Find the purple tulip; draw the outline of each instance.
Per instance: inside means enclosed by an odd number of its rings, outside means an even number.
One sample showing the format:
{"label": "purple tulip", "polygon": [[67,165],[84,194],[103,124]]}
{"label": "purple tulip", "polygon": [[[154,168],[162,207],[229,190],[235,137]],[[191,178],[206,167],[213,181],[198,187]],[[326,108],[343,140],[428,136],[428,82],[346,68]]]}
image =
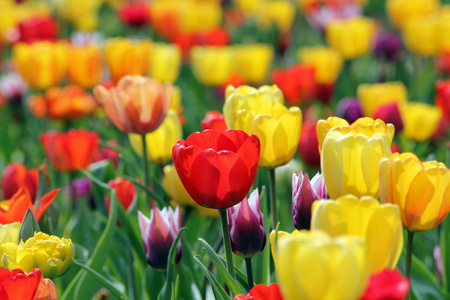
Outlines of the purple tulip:
{"label": "purple tulip", "polygon": [[316,174],[310,182],[307,172],[303,177],[301,170],[299,174],[295,173],[292,174],[292,211],[294,226],[299,230],[304,229],[309,230],[311,221],[311,210],[314,201],[322,199],[329,199],[324,180],[323,174]]}
{"label": "purple tulip", "polygon": [[[147,260],[151,267],[158,270],[165,270],[166,268],[170,249],[180,229],[181,223],[179,208],[178,205],[175,211],[175,213],[171,207],[164,207],[161,211],[155,206],[152,207],[150,220],[139,211],[138,210],[139,225],[142,239]],[[176,264],[180,261],[182,252],[182,245],[180,240],[177,248],[176,259]]]}
{"label": "purple tulip", "polygon": [[356,98],[344,98],[339,101],[339,102],[336,109],[336,115],[341,118],[345,119],[347,121],[351,124],[352,123],[363,116],[360,103],[358,99]]}
{"label": "purple tulip", "polygon": [[400,59],[402,47],[402,43],[401,38],[397,35],[393,33],[382,33],[377,36],[375,43],[374,52],[377,57],[384,59],[388,61],[396,61]]}
{"label": "purple tulip", "polygon": [[227,212],[232,250],[236,254],[244,258],[250,258],[264,249],[266,242],[266,232],[263,224],[264,216],[260,210],[260,201],[258,191],[257,189],[252,192],[249,198],[245,197],[243,201],[236,205],[229,208]]}

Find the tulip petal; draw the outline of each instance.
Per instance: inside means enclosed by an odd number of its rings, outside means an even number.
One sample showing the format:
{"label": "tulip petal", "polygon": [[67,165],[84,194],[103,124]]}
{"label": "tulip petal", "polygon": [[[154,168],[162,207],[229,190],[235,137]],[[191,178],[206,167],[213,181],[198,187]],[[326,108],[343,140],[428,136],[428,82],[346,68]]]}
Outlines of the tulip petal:
{"label": "tulip petal", "polygon": [[57,189],[52,191],[51,191],[43,196],[39,201],[39,203],[37,207],[36,206],[35,216],[38,221],[47,208],[52,204],[60,190],[60,188]]}

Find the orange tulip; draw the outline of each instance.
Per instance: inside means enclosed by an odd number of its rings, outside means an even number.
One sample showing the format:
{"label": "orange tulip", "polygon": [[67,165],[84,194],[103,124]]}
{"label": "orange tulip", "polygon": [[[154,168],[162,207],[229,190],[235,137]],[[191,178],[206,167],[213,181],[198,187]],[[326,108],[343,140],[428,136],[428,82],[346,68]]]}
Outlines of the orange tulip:
{"label": "orange tulip", "polygon": [[35,216],[38,221],[46,209],[52,204],[60,190],[61,189],[57,189],[52,191],[44,195],[39,201],[39,203],[36,208],[33,206],[33,202],[29,193],[26,188],[21,188],[8,200],[4,200],[0,202],[0,224],[7,224],[15,222],[22,222],[25,215],[29,207],[32,210]]}
{"label": "orange tulip", "polygon": [[40,283],[36,291],[35,298],[32,300],[57,300],[57,292],[56,287],[52,280],[46,278],[42,278]]}
{"label": "orange tulip", "polygon": [[77,130],[73,129],[65,133],[53,132],[52,131],[40,135],[40,141],[51,164],[55,169],[61,172],[75,171],[79,168],[85,169],[93,161],[99,150],[99,135],[95,132],[84,130]]}
{"label": "orange tulip", "polygon": [[[117,177],[117,178],[108,182],[108,185],[115,190],[117,198],[124,208],[126,210],[128,210],[132,204],[135,198],[136,194],[135,187],[132,181],[125,179],[121,177]],[[105,204],[107,211],[109,211],[110,203],[110,198],[105,194]]]}
{"label": "orange tulip", "polygon": [[87,45],[82,47],[74,47],[70,48],[69,53],[70,58],[68,62],[68,75],[69,81],[86,89],[90,89],[101,82],[101,73],[102,69],[101,62],[101,58],[99,49],[93,45]]}
{"label": "orange tulip", "polygon": [[157,80],[150,78],[137,75],[135,76],[125,76],[119,80],[117,86],[108,90],[104,87],[100,85],[94,89],[94,94],[98,100],[102,103],[106,113],[115,125],[121,130],[128,133],[144,134],[155,131],[162,123],[166,116],[172,100],[172,96],[174,88],[171,84],[167,83],[162,84]]}
{"label": "orange tulip", "polygon": [[37,169],[27,169],[23,164],[19,163],[11,163],[4,169],[1,184],[4,199],[8,199],[12,197],[21,187],[26,187],[32,198],[33,202],[36,196],[36,193],[38,181],[38,173]]}

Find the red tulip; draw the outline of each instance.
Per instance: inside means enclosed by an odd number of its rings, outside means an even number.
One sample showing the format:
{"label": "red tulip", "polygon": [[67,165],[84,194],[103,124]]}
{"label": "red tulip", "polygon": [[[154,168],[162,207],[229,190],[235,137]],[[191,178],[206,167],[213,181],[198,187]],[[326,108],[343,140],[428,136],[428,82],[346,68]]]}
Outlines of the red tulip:
{"label": "red tulip", "polygon": [[317,136],[316,125],[317,122],[313,121],[308,121],[303,123],[298,149],[299,154],[303,162],[308,166],[316,169],[320,168],[320,154],[318,149],[319,145]]}
{"label": "red tulip", "polygon": [[99,144],[99,136],[97,133],[81,129],[77,130],[73,129],[65,133],[61,133],[52,131],[40,135],[40,141],[51,164],[57,171],[64,172],[75,171],[79,168],[86,169],[93,160],[98,152]]}
{"label": "red tulip", "polygon": [[[129,180],[124,179],[120,177],[109,181],[108,185],[114,189],[116,194],[117,198],[124,208],[126,210],[128,210],[132,203],[135,198],[136,193],[134,183]],[[105,195],[105,205],[108,212],[109,210],[110,200],[108,196]]]}
{"label": "red tulip", "polygon": [[398,270],[388,270],[386,269],[379,273],[371,276],[367,287],[364,294],[361,298],[361,300],[383,300],[387,299],[392,300],[399,300],[403,299],[408,295],[410,286],[410,282],[407,278],[403,278]]}
{"label": "red tulip", "polygon": [[121,21],[125,23],[131,27],[139,28],[148,23],[150,16],[149,5],[145,2],[140,1],[136,2],[129,2],[122,7],[118,10],[118,14],[121,20]]}
{"label": "red tulip", "polygon": [[436,84],[436,105],[442,110],[444,118],[448,122],[450,122],[450,80],[445,80],[447,81],[438,81]]}
{"label": "red tulip", "polygon": [[41,271],[38,269],[34,269],[28,274],[19,269],[14,269],[10,271],[6,268],[0,268],[0,299],[5,300],[34,300],[38,287],[41,283],[42,275]]}
{"label": "red tulip", "polygon": [[314,67],[305,65],[294,65],[285,70],[275,69],[272,73],[272,80],[282,91],[288,103],[292,105],[298,105],[306,102],[314,98],[316,90],[315,71]]}
{"label": "red tulip", "polygon": [[198,204],[208,208],[224,209],[232,206],[242,201],[249,190],[255,178],[260,154],[260,139],[255,135],[248,136],[243,130],[229,130],[222,132],[214,130],[206,130],[201,133],[197,132],[190,135],[187,139],[178,141],[174,146],[172,152],[173,160],[178,174],[183,184],[190,195]]}
{"label": "red tulip", "polygon": [[224,117],[220,112],[216,111],[209,111],[205,116],[205,117],[201,122],[202,131],[203,130],[210,129],[214,129],[219,131],[223,131],[227,130],[227,126]]}
{"label": "red tulip", "polygon": [[268,286],[261,284],[254,286],[246,296],[242,295],[242,294],[235,296],[234,300],[282,300],[284,299],[280,288],[278,284],[274,283],[273,283]]}
{"label": "red tulip", "polygon": [[379,107],[376,111],[374,117],[374,119],[380,119],[384,121],[386,123],[390,123],[394,125],[396,133],[402,130],[404,126],[399,107],[397,102],[391,102],[393,103],[386,104]]}
{"label": "red tulip", "polygon": [[194,42],[196,45],[209,46],[224,46],[228,45],[230,40],[230,36],[227,30],[223,28],[218,28],[205,32],[197,33],[194,38]]}
{"label": "red tulip", "polygon": [[38,180],[38,173],[37,169],[27,169],[23,164],[19,163],[11,163],[4,169],[2,178],[1,183],[3,194],[3,199],[9,199],[18,191],[20,187],[25,187],[30,194],[33,203],[36,195]]}
{"label": "red tulip", "polygon": [[18,42],[32,43],[37,41],[48,40],[55,40],[56,36],[58,32],[58,26],[57,21],[53,19],[48,17],[34,17],[21,21],[18,25],[18,31],[19,35]]}

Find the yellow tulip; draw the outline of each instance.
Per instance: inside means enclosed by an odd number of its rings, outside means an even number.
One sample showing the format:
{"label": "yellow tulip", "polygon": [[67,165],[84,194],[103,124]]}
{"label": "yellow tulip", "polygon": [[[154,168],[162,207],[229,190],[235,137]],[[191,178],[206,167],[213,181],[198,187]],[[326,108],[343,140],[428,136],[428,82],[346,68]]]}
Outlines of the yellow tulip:
{"label": "yellow tulip", "polygon": [[31,88],[40,90],[45,89],[58,84],[62,82],[66,74],[68,61],[68,44],[62,41],[56,43],[48,42],[37,42],[30,44],[19,43],[14,45],[12,59],[19,73]]}
{"label": "yellow tulip", "polygon": [[283,33],[289,31],[293,23],[295,16],[296,9],[293,3],[289,1],[285,0],[276,0],[274,1],[266,1],[261,3],[257,10],[257,14],[256,15],[259,21],[260,26],[266,28],[270,26],[274,23],[278,27],[279,31]]}
{"label": "yellow tulip", "polygon": [[151,47],[150,55],[150,59],[149,76],[154,78],[162,82],[169,82],[174,83],[178,77],[181,61],[181,53],[180,49],[177,45],[171,44],[157,43],[153,43]]}
{"label": "yellow tulip", "polygon": [[126,38],[110,38],[105,42],[103,50],[104,50],[105,60],[111,75],[112,80],[117,82],[121,78],[126,75],[139,75],[143,76],[147,74],[150,56],[150,46],[151,44],[149,40],[133,41]]}
{"label": "yellow tulip", "polygon": [[69,49],[68,72],[68,77],[71,82],[81,87],[86,89],[90,89],[101,82],[101,76],[102,68],[101,63],[100,50],[94,45],[90,44],[85,46],[79,47],[74,46]]}
{"label": "yellow tulip", "polygon": [[234,46],[235,71],[246,81],[252,83],[258,83],[263,82],[266,76],[271,65],[274,53],[273,47],[269,45],[259,44],[255,44],[251,45],[244,45]]}
{"label": "yellow tulip", "polygon": [[[277,269],[277,250],[277,246],[275,242],[275,238],[276,234],[275,229],[271,231],[269,239],[270,239],[271,251],[275,266]],[[278,243],[281,239],[288,237],[294,237],[304,233],[305,232],[307,232],[303,230],[299,232],[296,228],[292,233],[288,234],[290,233],[283,231],[278,231],[277,240]]]}
{"label": "yellow tulip", "polygon": [[450,6],[447,5],[442,8],[439,17],[437,31],[438,31],[437,35],[439,38],[439,50],[440,52],[445,51],[450,51],[450,35],[448,34],[450,31]]}
{"label": "yellow tulip", "polygon": [[404,134],[409,138],[416,141],[423,141],[427,140],[432,137],[439,125],[439,123],[442,117],[442,111],[437,107],[428,104],[416,102],[409,102],[405,104],[400,108],[401,115],[404,125]]}
{"label": "yellow tulip", "polygon": [[185,1],[184,3],[179,1],[175,1],[176,4],[180,11],[179,26],[180,30],[184,32],[189,33],[206,32],[214,29],[219,27],[222,21],[222,9],[219,3],[209,2],[201,2]]}
{"label": "yellow tulip", "polygon": [[[18,238],[21,225],[21,223],[19,222],[13,222],[15,223],[6,224],[4,225],[0,224],[0,245],[11,242],[12,243],[17,244],[18,242]],[[0,247],[0,257],[3,257],[3,251]],[[0,268],[4,267],[3,266],[3,261],[0,260]]]}
{"label": "yellow tulip", "polygon": [[439,23],[439,19],[438,15],[428,16],[430,17],[416,18],[409,21],[403,28],[402,35],[403,33],[403,38],[406,48],[413,53],[423,56],[433,56],[439,54],[439,40],[440,38],[438,28]]}
{"label": "yellow tulip", "polygon": [[264,0],[233,0],[234,7],[236,7],[238,11],[242,12],[245,15],[251,15],[249,14],[255,13],[260,6],[263,1]]}
{"label": "yellow tulip", "polygon": [[313,299],[331,300],[359,299],[365,289],[369,276],[369,264],[365,244],[360,238],[352,236],[344,236],[333,238],[320,231],[313,231],[304,233],[294,237],[280,239],[277,250],[277,257],[278,265],[277,270],[282,291],[286,300]]}
{"label": "yellow tulip", "polygon": [[449,212],[450,208],[450,171],[443,163],[439,163],[435,161],[426,162],[422,162],[412,153],[395,153],[388,158],[382,158],[379,165],[380,181],[380,198],[382,203],[392,203],[400,206],[401,217],[404,227],[410,231],[423,231],[431,229],[439,225],[445,218]]}
{"label": "yellow tulip", "polygon": [[174,202],[179,204],[182,206],[188,206],[194,209],[197,214],[201,216],[216,217],[219,215],[216,209],[212,209],[201,206],[196,203],[188,193],[183,185],[173,164],[171,165],[166,165],[164,168],[164,173],[162,181],[163,186],[169,196]]}
{"label": "yellow tulip", "polygon": [[374,116],[378,108],[384,105],[394,102],[398,103],[399,107],[407,102],[407,90],[405,86],[402,82],[386,82],[384,83],[366,84],[362,84],[358,86],[357,91],[357,95],[360,102],[364,115],[370,117]]}
{"label": "yellow tulip", "polygon": [[342,20],[340,19],[334,20],[328,24],[325,31],[328,44],[340,52],[343,57],[347,59],[353,59],[363,55],[370,50],[373,37],[375,33],[375,24],[373,20],[365,17],[355,17]]}
{"label": "yellow tulip", "polygon": [[75,249],[70,239],[66,239],[55,236],[50,236],[42,232],[36,232],[34,236],[25,241],[21,241],[19,245],[11,242],[2,244],[2,249],[4,253],[3,258],[3,262],[4,266],[11,270],[18,268],[28,273],[35,268],[39,268],[42,272],[43,277],[46,278],[52,279],[62,275],[66,272],[71,265],[75,254]]}
{"label": "yellow tulip", "polygon": [[192,48],[190,54],[192,71],[199,81],[206,85],[216,85],[216,86],[224,84],[229,78],[233,70],[233,57],[234,52],[231,47],[221,47],[211,46],[201,47],[197,46]]}
{"label": "yellow tulip", "polygon": [[359,197],[364,196],[369,196],[378,197],[379,184],[378,171],[378,164],[381,158],[391,156],[391,139],[385,132],[376,132],[369,136],[359,132],[351,127],[333,127],[327,134],[323,141],[321,157],[321,167],[328,193],[334,199],[347,194],[352,194]]}
{"label": "yellow tulip", "polygon": [[315,70],[316,81],[321,84],[331,84],[335,83],[339,75],[342,68],[343,60],[341,55],[335,50],[333,48],[321,46],[317,46],[313,47],[302,47],[298,52],[298,59],[300,63],[314,66]]}
{"label": "yellow tulip", "polygon": [[[145,136],[147,147],[147,161],[163,164],[172,158],[172,148],[175,143],[182,138],[182,128],[177,114],[175,111],[169,110],[166,117],[163,122],[155,131],[147,133]],[[143,155],[142,136],[139,134],[130,134],[129,137],[131,145],[136,152],[141,156]]]}
{"label": "yellow tulip", "polygon": [[427,16],[438,10],[440,5],[439,0],[387,0],[386,5],[387,13],[392,23],[393,23],[399,28],[401,28],[411,20],[418,17],[422,17]]}
{"label": "yellow tulip", "polygon": [[312,208],[311,230],[323,230],[331,236],[335,237],[347,234],[362,237],[366,242],[370,266],[371,274],[377,273],[386,268],[391,269],[395,268],[403,248],[403,229],[401,220],[400,211],[397,205],[387,204],[380,205],[377,199],[370,197],[363,197],[360,199],[352,195],[346,195],[335,200],[325,201],[314,201]]}
{"label": "yellow tulip", "polygon": [[98,9],[100,8],[101,2],[100,0],[81,1],[75,0],[62,0],[57,2],[58,6],[58,10],[62,17],[68,21],[72,22],[78,30],[85,31],[93,31],[97,28],[98,20]]}

